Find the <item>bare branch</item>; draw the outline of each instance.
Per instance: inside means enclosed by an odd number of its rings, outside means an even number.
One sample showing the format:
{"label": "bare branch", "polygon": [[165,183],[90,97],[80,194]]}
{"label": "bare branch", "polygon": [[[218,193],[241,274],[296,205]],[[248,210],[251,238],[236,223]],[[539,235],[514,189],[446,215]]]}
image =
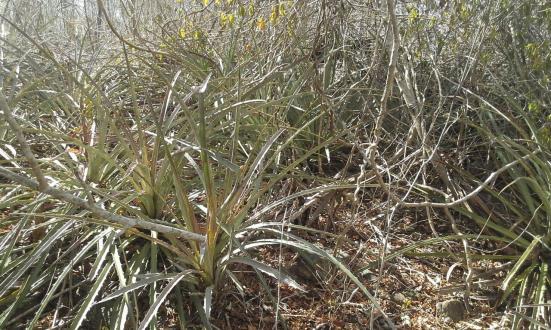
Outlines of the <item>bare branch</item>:
{"label": "bare branch", "polygon": [[406,207],[422,207],[445,208],[453,207],[463,203],[474,197],[494,181],[502,173],[516,165],[521,162],[530,158],[539,152],[538,150],[509,163],[490,174],[479,186],[468,194],[456,200],[444,203],[437,203],[428,201],[426,202],[418,202],[420,203],[398,201],[399,205]]}
{"label": "bare branch", "polygon": [[40,189],[46,189],[48,186],[48,184],[31,149],[27,142],[25,137],[21,128],[13,116],[6,97],[4,93],[0,90],[0,109],[3,112],[7,122],[14,132],[23,152],[23,154],[29,163],[35,177],[37,178]]}
{"label": "bare branch", "polygon": [[197,241],[205,241],[205,236],[170,226],[160,224],[145,220],[127,217],[114,214],[70,193],[47,186],[41,188],[38,182],[29,178],[20,175],[0,166],[0,176],[4,177],[10,180],[34,190],[44,193],[62,201],[67,202],[87,210],[100,217],[120,225],[127,227],[136,227],[148,230],[153,230],[161,233],[170,234],[187,239]]}

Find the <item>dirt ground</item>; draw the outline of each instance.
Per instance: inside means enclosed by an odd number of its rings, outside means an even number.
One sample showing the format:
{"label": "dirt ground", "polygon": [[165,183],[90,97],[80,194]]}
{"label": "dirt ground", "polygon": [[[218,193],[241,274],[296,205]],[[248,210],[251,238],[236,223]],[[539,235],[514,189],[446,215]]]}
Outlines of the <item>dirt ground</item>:
{"label": "dirt ground", "polygon": [[[381,252],[381,245],[377,235],[378,228],[383,228],[382,220],[368,221],[370,210],[365,210],[355,217],[347,210],[339,212],[336,218],[334,232],[347,233],[339,237],[319,237],[302,232],[301,236],[326,247],[334,248],[338,244],[344,255],[341,259],[370,291],[381,310],[373,308],[374,304],[349,278],[330,264],[322,262],[311,265],[296,252],[289,249],[270,248],[261,250],[258,258],[291,275],[303,286],[304,291],[293,289],[270,278],[264,277],[274,293],[270,298],[263,289],[255,272],[245,268],[233,271],[242,283],[246,283],[241,293],[233,287],[228,287],[217,302],[214,324],[221,329],[271,329],[277,321],[283,330],[282,318],[289,329],[366,329],[371,326],[375,329],[391,329],[382,312],[400,329],[500,329],[505,327],[503,313],[496,310],[498,279],[503,277],[505,272],[491,272],[500,266],[499,262],[491,263],[471,262],[474,274],[482,274],[489,271],[490,275],[481,278],[473,277],[468,300],[469,310],[463,310],[464,306],[466,270],[458,263],[450,262],[449,258],[402,256],[389,260],[381,270],[376,264]],[[412,216],[402,215],[389,232],[387,249],[391,252],[431,237],[432,233],[426,221],[414,221]],[[452,320],[440,305],[449,301],[459,301],[460,320]],[[441,244],[419,250],[428,254],[435,254],[442,250]],[[462,245],[450,243],[448,249],[456,252],[461,259]],[[269,301],[279,301],[279,315],[276,321],[274,304]],[[323,227],[324,218],[322,214],[318,226]],[[446,231],[446,224],[441,224],[439,230]],[[372,267],[365,269],[371,263]]]}

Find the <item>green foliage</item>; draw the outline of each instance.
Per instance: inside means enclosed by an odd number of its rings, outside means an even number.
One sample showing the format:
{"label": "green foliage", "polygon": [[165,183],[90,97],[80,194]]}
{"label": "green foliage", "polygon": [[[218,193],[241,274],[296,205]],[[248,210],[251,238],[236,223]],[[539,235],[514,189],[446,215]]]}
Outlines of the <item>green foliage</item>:
{"label": "green foliage", "polygon": [[[36,174],[18,134],[27,140],[49,185],[116,215],[203,236],[202,241],[159,231],[124,226],[30,185],[21,185],[7,177],[0,177],[0,328],[38,328],[50,317],[76,328],[154,328],[165,325],[169,311],[180,328],[197,326],[214,329],[211,320],[221,294],[231,285],[242,295],[241,270],[253,270],[264,295],[275,304],[274,317],[285,327],[273,286],[284,284],[297,291],[305,291],[304,284],[263,258],[269,249],[286,249],[330,262],[356,290],[363,293],[371,308],[382,309],[363,279],[378,266],[380,273],[400,256],[435,257],[458,261],[470,272],[473,261],[501,261],[506,273],[501,279],[498,306],[513,312],[512,327],[539,329],[549,315],[551,242],[551,54],[551,9],[545,1],[423,1],[396,6],[400,44],[394,50],[389,9],[374,2],[356,6],[347,1],[332,1],[162,0],[121,5],[105,1],[87,4],[83,11],[62,8],[56,17],[54,8],[38,3],[39,19],[29,19],[25,2],[0,5],[6,35],[0,36],[0,87],[22,131],[18,132],[5,121],[0,121],[0,168],[28,178]],[[304,198],[342,190],[354,191],[354,212],[345,212],[347,230],[330,235],[337,242],[331,253],[302,234],[328,235],[318,229],[286,222]],[[452,222],[451,233],[430,223],[434,237],[421,237],[398,251],[387,251],[396,229],[394,215],[420,205],[428,217],[444,214]],[[352,261],[336,257],[360,213],[378,213],[368,221],[379,244],[380,258],[357,269]],[[486,253],[472,248],[486,241],[499,247]],[[363,260],[364,237],[350,243]],[[470,190],[477,193],[445,209],[442,204],[464,197]],[[462,254],[448,247],[459,241],[464,247]],[[388,64],[394,51],[398,53],[396,67]],[[488,182],[483,182],[492,172],[500,174]],[[382,117],[380,133],[374,126]],[[362,204],[363,195],[373,197]]]}
{"label": "green foliage", "polygon": [[[273,61],[265,68],[247,52],[260,51],[269,40],[250,38],[244,46],[239,35],[226,28],[241,29],[244,21],[257,22],[258,34],[286,18],[291,7],[283,3],[271,8],[270,22],[258,25],[256,10],[251,1],[247,11],[223,13],[220,27],[230,35],[227,43],[213,45],[192,17],[171,36],[163,37],[158,51],[138,48],[124,42],[89,71],[83,59],[69,60],[68,64],[77,72],[50,86],[50,93],[61,96],[54,99],[39,92],[45,85],[28,83],[12,91],[10,106],[16,108],[24,104],[24,129],[46,145],[39,154],[41,170],[67,190],[118,215],[134,217],[203,235],[206,241],[184,240],[173,235],[120,226],[80,209],[4,181],[0,189],[12,198],[2,200],[2,209],[9,214],[3,223],[0,278],[2,282],[0,327],[12,326],[20,321],[11,318],[24,307],[36,302],[37,313],[26,325],[33,328],[47,315],[54,312],[52,302],[75,282],[81,293],[75,297],[65,315],[71,318],[71,327],[155,328],[160,307],[169,303],[176,305],[180,324],[197,321],[198,314],[205,328],[210,328],[210,307],[219,289],[238,278],[232,273],[238,263],[254,269],[270,295],[264,275],[302,291],[301,286],[287,274],[257,259],[255,250],[262,246],[278,244],[320,255],[339,267],[377,304],[365,287],[338,259],[296,236],[258,227],[271,219],[266,209],[257,209],[262,202],[277,202],[277,189],[288,176],[303,177],[298,169],[342,134],[319,130],[327,115],[305,86],[309,82],[310,68],[300,62],[289,67],[278,65]],[[50,67],[55,78],[66,72],[66,67],[50,55],[40,62]],[[3,149],[16,144],[13,135],[4,130]],[[306,110],[305,114],[289,120],[290,106]],[[47,47],[35,43],[32,52],[52,53]],[[233,11],[236,5],[229,2],[214,5]],[[33,43],[33,37],[22,32],[19,37]],[[19,169],[19,159],[15,159],[8,163]],[[193,302],[194,309],[183,308],[187,301]],[[254,236],[260,231],[265,231],[262,240]],[[38,303],[34,297],[41,292],[45,293]],[[36,240],[27,234],[37,232]],[[38,75],[33,67],[28,74]],[[57,159],[51,164],[46,157]]]}

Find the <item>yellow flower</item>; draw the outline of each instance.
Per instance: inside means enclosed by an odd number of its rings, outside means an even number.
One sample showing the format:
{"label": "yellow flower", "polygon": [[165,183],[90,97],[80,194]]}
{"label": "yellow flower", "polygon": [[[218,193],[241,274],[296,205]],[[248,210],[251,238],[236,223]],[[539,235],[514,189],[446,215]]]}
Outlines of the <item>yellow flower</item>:
{"label": "yellow flower", "polygon": [[209,4],[209,0],[203,0],[203,2],[204,6],[208,6]]}
{"label": "yellow flower", "polygon": [[182,27],[181,26],[178,32],[179,37],[182,39],[184,39],[185,38],[187,33],[186,34],[186,30]]}
{"label": "yellow flower", "polygon": [[195,31],[193,35],[193,36],[195,40],[199,40],[200,39],[202,35],[200,31]]}
{"label": "yellow flower", "polygon": [[241,17],[244,17],[246,14],[246,10],[244,6],[239,6],[238,12]]}
{"label": "yellow flower", "polygon": [[235,0],[227,0],[227,4],[230,5],[232,5],[234,1]]}
{"label": "yellow flower", "polygon": [[411,23],[415,22],[419,17],[419,12],[416,8],[412,8],[409,13],[408,18],[408,19],[410,22]]}
{"label": "yellow flower", "polygon": [[295,33],[295,29],[294,24],[291,23],[287,25],[287,32],[290,37],[294,37]]}
{"label": "yellow flower", "polygon": [[278,10],[279,16],[285,16],[286,14],[285,6],[282,2],[280,5],[279,3]]}
{"label": "yellow flower", "polygon": [[215,4],[218,6],[221,6],[221,0],[215,0]]}
{"label": "yellow flower", "polygon": [[278,15],[278,11],[275,6],[273,9],[272,7],[272,11],[270,15],[270,21],[272,24],[276,24],[277,23]]}
{"label": "yellow flower", "polygon": [[220,14],[220,24],[223,28],[226,24],[228,19],[226,14],[222,12]]}
{"label": "yellow flower", "polygon": [[227,18],[230,26],[234,26],[233,25],[235,21],[235,16],[232,12],[232,14],[227,15]]}
{"label": "yellow flower", "polygon": [[266,20],[262,17],[260,17],[257,21],[257,23],[256,24],[258,29],[262,31],[266,29]]}

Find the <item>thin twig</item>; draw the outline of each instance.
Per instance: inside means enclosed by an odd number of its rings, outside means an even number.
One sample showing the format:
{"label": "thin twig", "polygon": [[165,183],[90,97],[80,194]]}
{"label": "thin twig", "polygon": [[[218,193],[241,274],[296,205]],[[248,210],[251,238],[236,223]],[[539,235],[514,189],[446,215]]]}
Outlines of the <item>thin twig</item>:
{"label": "thin twig", "polygon": [[0,110],[3,112],[7,122],[14,132],[17,139],[22,149],[23,153],[29,164],[34,175],[38,179],[38,184],[41,190],[47,188],[48,184],[45,177],[40,169],[38,162],[28,144],[21,128],[13,116],[11,108],[10,108],[6,97],[2,90],[0,93]]}
{"label": "thin twig", "polygon": [[51,196],[59,200],[70,203],[74,205],[90,211],[97,216],[121,225],[128,228],[136,227],[148,230],[153,230],[161,233],[170,234],[190,240],[201,241],[205,241],[205,236],[177,228],[145,220],[135,218],[131,218],[114,214],[86,200],[64,191],[53,188],[48,185],[44,188],[39,186],[38,182],[24,176],[15,173],[5,168],[0,166],[0,176],[1,176],[34,190]]}

